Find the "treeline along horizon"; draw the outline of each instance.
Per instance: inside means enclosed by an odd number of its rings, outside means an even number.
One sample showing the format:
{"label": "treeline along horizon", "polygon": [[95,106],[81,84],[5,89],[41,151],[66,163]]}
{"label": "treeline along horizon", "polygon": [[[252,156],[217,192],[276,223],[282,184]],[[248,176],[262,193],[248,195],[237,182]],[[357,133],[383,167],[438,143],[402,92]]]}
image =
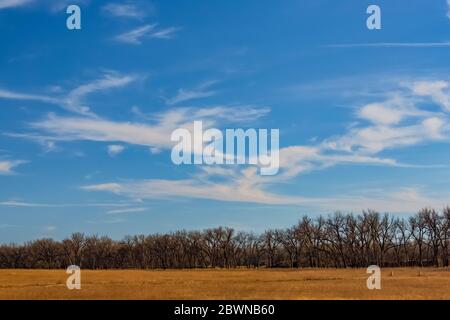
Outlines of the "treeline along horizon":
{"label": "treeline along horizon", "polygon": [[314,218],[303,216],[296,225],[286,229],[269,229],[261,234],[239,231],[226,227],[213,228],[200,231],[181,231],[162,234],[127,236],[122,240],[115,241],[108,237],[86,236],[81,233],[72,234],[69,238],[59,241],[46,238],[19,244],[0,245],[0,268],[52,269],[65,268],[70,265],[76,265],[84,269],[152,269],[185,268],[235,268],[239,267],[254,268],[273,268],[278,267],[301,268],[309,267],[320,268],[354,268],[375,265],[382,267],[432,266],[441,267],[449,267],[450,225],[450,207],[439,211],[427,208],[408,218],[402,218],[369,210],[357,215],[338,212],[327,216],[319,216]]}

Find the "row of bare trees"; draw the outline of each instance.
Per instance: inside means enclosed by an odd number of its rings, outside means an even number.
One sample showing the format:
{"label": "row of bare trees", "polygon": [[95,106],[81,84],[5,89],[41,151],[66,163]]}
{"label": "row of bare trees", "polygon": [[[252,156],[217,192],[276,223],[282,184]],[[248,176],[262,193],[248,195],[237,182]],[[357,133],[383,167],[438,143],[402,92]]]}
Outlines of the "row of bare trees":
{"label": "row of bare trees", "polygon": [[60,242],[49,239],[42,239],[19,245],[0,245],[0,268],[65,268],[70,265],[76,265],[89,269],[110,269],[133,268],[145,269],[162,268],[188,268],[285,267],[297,268],[306,267],[366,267],[373,264],[383,267],[418,266],[449,266],[450,224],[450,207],[440,211],[429,209],[423,209],[417,214],[407,219],[371,211],[364,212],[359,215],[336,213],[327,217],[320,216],[313,219],[307,216],[303,217],[296,226],[283,230],[267,230],[261,235],[245,232],[237,232],[233,229],[221,227],[202,231],[183,231],[167,234],[128,236],[120,241],[114,241],[108,237],[86,236],[78,232]]}

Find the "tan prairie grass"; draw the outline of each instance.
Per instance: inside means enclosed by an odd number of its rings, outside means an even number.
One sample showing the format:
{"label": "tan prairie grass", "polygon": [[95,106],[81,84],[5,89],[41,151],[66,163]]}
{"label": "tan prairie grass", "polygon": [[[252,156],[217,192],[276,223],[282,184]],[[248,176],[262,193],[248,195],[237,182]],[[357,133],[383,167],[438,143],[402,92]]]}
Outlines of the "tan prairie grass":
{"label": "tan prairie grass", "polygon": [[367,290],[366,281],[369,276],[364,269],[243,269],[225,270],[221,269],[171,270],[103,270],[97,271],[81,270],[81,290],[68,290],[66,286],[67,275],[65,270],[0,270],[0,299],[365,299],[450,299],[450,269],[419,268],[401,268],[389,269],[382,269],[381,290]]}

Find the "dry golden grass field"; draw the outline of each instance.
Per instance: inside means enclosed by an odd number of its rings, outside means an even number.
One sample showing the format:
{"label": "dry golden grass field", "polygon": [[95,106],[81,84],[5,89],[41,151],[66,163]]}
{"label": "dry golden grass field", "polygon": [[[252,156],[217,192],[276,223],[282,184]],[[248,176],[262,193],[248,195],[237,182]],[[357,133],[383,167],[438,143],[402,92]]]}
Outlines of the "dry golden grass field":
{"label": "dry golden grass field", "polygon": [[425,268],[419,273],[419,269],[382,269],[381,290],[367,290],[366,283],[367,275],[365,269],[312,269],[292,270],[274,269],[248,270],[244,269],[232,270],[131,270],[97,271],[81,270],[81,290],[68,290],[66,286],[67,275],[65,270],[0,270],[0,299],[450,299],[450,269],[441,269]]}

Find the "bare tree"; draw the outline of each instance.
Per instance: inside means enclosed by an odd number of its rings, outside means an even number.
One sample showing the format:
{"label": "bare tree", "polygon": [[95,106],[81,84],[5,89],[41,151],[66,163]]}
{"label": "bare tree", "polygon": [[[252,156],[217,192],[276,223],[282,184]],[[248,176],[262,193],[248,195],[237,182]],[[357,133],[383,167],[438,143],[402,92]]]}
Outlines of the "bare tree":
{"label": "bare tree", "polygon": [[86,269],[140,268],[138,269],[169,268],[233,268],[238,267],[257,268],[263,266],[267,268],[282,267],[365,267],[371,264],[382,266],[415,266],[434,265],[438,267],[449,265],[450,230],[450,207],[439,211],[429,208],[423,209],[407,220],[369,210],[359,215],[338,213],[325,217],[319,216],[314,219],[307,216],[302,217],[295,226],[282,230],[268,230],[260,235],[241,231],[237,233],[233,228],[221,227],[198,231],[180,231],[172,233],[162,234],[128,236],[117,242],[108,237],[100,237],[96,235],[86,236],[81,233],[75,233],[60,242],[50,239],[41,239],[18,245],[14,244],[0,245],[0,268],[65,268],[72,263]]}

